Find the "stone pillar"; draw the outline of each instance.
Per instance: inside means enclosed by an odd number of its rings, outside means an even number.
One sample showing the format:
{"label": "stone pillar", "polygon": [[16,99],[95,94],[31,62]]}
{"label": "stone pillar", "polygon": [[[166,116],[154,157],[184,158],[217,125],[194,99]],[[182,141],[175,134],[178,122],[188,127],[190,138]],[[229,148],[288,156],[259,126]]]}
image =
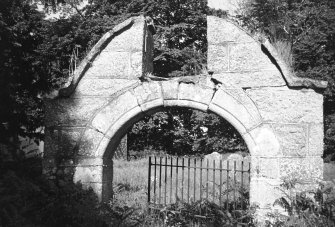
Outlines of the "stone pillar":
{"label": "stone pillar", "polygon": [[[287,179],[298,179],[298,190],[305,190],[316,189],[318,180],[322,179],[323,169],[323,161],[321,157],[323,153],[323,95],[305,85],[310,82],[304,83],[286,74],[279,64],[274,64],[273,59],[279,55],[271,55],[270,50],[265,50],[267,47],[228,19],[208,15],[208,29],[207,33],[208,41],[208,69],[213,72],[213,77],[230,89],[237,87],[242,88],[255,105],[262,118],[262,125],[247,132],[255,140],[256,147],[251,155],[251,161],[252,169],[251,174],[250,197],[251,202],[259,205],[258,213],[262,219],[273,207],[274,202],[283,195],[279,189],[281,183]],[[213,8],[226,10],[232,15],[240,1],[236,0],[209,0],[208,5]],[[294,84],[287,84],[292,78],[298,82]]]}
{"label": "stone pillar", "polygon": [[149,26],[145,17],[140,16],[131,18],[120,24],[104,35],[83,60],[75,72],[73,81],[69,87],[60,90],[57,97],[46,99],[46,131],[44,159],[44,172],[52,178],[65,173],[72,175],[75,182],[81,182],[84,187],[92,187],[99,197],[108,199],[109,191],[112,178],[112,155],[102,155],[104,151],[97,155],[94,151],[98,146],[101,140],[107,140],[111,139],[90,126],[93,116],[102,108],[113,100],[119,94],[130,87],[139,85],[139,77],[151,72],[153,68],[152,55],[152,30]]}

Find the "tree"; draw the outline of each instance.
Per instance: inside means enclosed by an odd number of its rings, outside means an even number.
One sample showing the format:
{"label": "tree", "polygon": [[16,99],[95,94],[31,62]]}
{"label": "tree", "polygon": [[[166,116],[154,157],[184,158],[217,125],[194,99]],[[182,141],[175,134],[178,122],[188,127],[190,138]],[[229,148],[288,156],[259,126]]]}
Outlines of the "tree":
{"label": "tree", "polygon": [[52,78],[58,78],[59,73],[56,69],[50,68],[48,58],[40,48],[41,44],[44,40],[46,31],[45,22],[42,14],[33,8],[25,1],[16,1],[2,0],[0,12],[0,33],[1,41],[0,46],[1,50],[0,57],[0,98],[0,104],[3,108],[0,109],[0,123],[1,140],[5,141],[9,138],[17,136],[17,134],[34,134],[36,128],[42,126],[43,106],[41,95],[54,87],[54,82]]}
{"label": "tree", "polygon": [[207,154],[215,151],[221,153],[241,151],[246,153],[247,149],[246,146],[242,138],[235,128],[230,125],[226,120],[216,115],[190,109],[185,109],[169,108],[164,112],[160,112],[147,117],[135,124],[132,129],[128,134],[129,148],[133,150],[141,151],[150,148],[154,150],[163,150],[170,154],[179,155],[184,155]]}

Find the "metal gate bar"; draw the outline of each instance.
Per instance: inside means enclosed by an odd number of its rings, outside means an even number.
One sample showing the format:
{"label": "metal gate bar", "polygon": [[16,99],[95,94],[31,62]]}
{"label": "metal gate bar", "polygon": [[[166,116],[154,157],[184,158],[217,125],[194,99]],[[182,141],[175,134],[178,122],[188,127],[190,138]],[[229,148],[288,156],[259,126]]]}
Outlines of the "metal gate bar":
{"label": "metal gate bar", "polygon": [[[243,161],[233,161],[233,165],[227,160],[213,160],[211,166],[208,159],[205,166],[203,166],[203,160],[197,161],[197,158],[191,158],[189,157],[180,159],[180,158],[171,156],[163,158],[163,157],[149,157],[148,182],[148,204],[152,207],[160,207],[180,201],[187,202],[187,203],[205,199],[213,202],[221,206],[225,204],[226,209],[233,208],[242,207],[246,206],[246,202],[241,198],[250,183],[250,163]],[[157,175],[157,167],[159,172]],[[204,183],[203,179],[207,180]],[[175,177],[173,173],[175,171]]]}

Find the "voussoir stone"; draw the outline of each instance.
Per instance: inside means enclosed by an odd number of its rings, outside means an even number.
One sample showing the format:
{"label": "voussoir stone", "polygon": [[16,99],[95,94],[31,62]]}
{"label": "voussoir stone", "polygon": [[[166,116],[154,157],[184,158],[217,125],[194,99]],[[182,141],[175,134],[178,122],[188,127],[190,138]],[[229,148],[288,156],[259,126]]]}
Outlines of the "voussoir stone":
{"label": "voussoir stone", "polygon": [[209,88],[200,87],[199,85],[192,84],[180,83],[178,93],[178,99],[183,100],[190,100],[202,103],[208,105],[213,97],[214,91],[213,89]]}
{"label": "voussoir stone", "polygon": [[178,99],[178,89],[179,85],[178,81],[170,80],[172,81],[164,81],[161,83],[162,89],[164,100],[169,100]]}
{"label": "voussoir stone", "polygon": [[246,129],[250,129],[255,126],[259,124],[261,119],[258,115],[257,110],[253,110],[254,108],[249,109],[251,110],[249,113],[248,108],[251,104],[248,100],[247,102],[248,97],[242,97],[246,95],[241,90],[237,89],[232,89],[226,90],[220,89],[218,90],[217,90],[212,100],[211,105],[215,105],[220,107],[232,114],[237,119],[243,124]]}
{"label": "voussoir stone", "polygon": [[161,86],[159,82],[145,82],[143,83],[135,88],[134,87],[134,92],[138,100],[138,103],[141,105],[147,102],[157,99],[163,99],[162,95],[162,91]]}

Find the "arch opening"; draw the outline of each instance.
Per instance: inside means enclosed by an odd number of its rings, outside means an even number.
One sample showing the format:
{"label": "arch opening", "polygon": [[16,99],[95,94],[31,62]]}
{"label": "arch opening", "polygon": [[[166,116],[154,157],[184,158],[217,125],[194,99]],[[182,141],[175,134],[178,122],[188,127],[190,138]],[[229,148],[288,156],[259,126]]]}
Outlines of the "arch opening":
{"label": "arch opening", "polygon": [[[243,189],[249,191],[250,180],[248,183],[250,164],[250,154],[242,137],[238,131],[225,119],[211,111],[205,112],[197,110],[193,108],[179,107],[169,107],[159,106],[144,112],[139,113],[131,118],[124,124],[119,129],[110,140],[103,157],[106,167],[103,173],[106,180],[111,182],[102,193],[110,192],[109,196],[114,193],[114,201],[124,200],[121,204],[125,204],[128,206],[138,206],[145,204],[146,207],[148,187],[148,162],[149,154],[140,154],[140,159],[132,160],[121,159],[113,157],[121,139],[132,127],[145,118],[149,118],[155,116],[163,117],[169,114],[176,126],[180,130],[181,125],[188,124],[184,121],[178,119],[178,113],[191,114],[188,119],[195,117],[214,121],[218,121],[216,128],[212,127],[204,122],[203,126],[207,128],[212,137],[215,132],[220,133],[224,126],[232,135],[230,138],[226,135],[221,134],[215,139],[231,139],[239,140],[232,144],[221,149],[218,147],[211,149],[201,150],[193,147],[189,150],[178,149],[178,143],[173,143],[173,141],[168,141],[174,145],[173,150],[159,150],[159,146],[156,146],[150,150],[150,156],[159,158],[163,156],[163,162],[172,162],[176,165],[181,165],[182,161],[190,159],[192,164],[200,168],[206,168],[206,162],[209,162],[210,178],[212,181],[213,177],[212,171],[214,159],[219,172],[220,160],[223,168],[229,168],[229,179],[222,175],[221,179],[228,184],[228,179],[233,185],[233,179],[234,161],[239,166],[234,168],[239,170],[244,167],[244,172],[242,178],[244,177],[244,185],[242,180]],[[198,182],[201,178],[206,179],[205,171],[199,177],[200,172],[196,173],[191,171],[191,187],[190,191],[195,193],[198,199],[206,199],[204,193],[202,198],[198,187],[194,189],[193,185],[196,182],[209,191],[210,199],[214,201],[213,190],[219,191],[219,187],[214,187],[204,182]],[[168,168],[167,172],[169,173],[176,170],[174,168],[170,168],[163,165],[162,178],[167,177],[164,173],[164,168]],[[184,180],[178,179],[180,189],[187,185],[186,177]],[[241,175],[239,172],[236,176],[236,185],[241,183]],[[164,186],[168,188],[167,199],[171,204],[171,194],[169,198],[169,186]],[[159,143],[158,138],[152,137],[151,142]],[[171,184],[171,188],[175,188],[175,175]],[[220,174],[216,174],[217,185],[220,181]],[[201,148],[216,145],[210,142]],[[224,141],[218,141],[217,145],[221,146],[224,145]],[[219,203],[219,198],[216,194],[215,203]],[[230,167],[226,164],[228,160],[232,161]],[[243,199],[249,199],[249,193],[247,193]],[[171,189],[174,195],[177,189]],[[169,175],[164,181],[169,182]],[[195,123],[199,123],[199,120],[193,119]],[[176,161],[176,157],[179,157],[180,161]],[[172,196],[172,203],[174,200],[174,196]],[[229,198],[232,200],[232,193]],[[185,130],[191,132],[189,128]],[[186,196],[186,190],[183,194]],[[109,198],[107,194],[105,199]],[[179,169],[181,174],[182,168]],[[192,163],[197,161],[197,164]],[[116,190],[113,193],[112,189]],[[223,183],[222,188],[225,187]]]}
{"label": "arch opening", "polygon": [[[184,107],[216,114],[224,119],[232,125],[242,137],[246,145],[251,156],[251,175],[257,177],[251,177],[250,196],[250,201],[255,201],[258,194],[252,190],[263,182],[257,180],[270,178],[277,182],[278,176],[278,166],[274,166],[275,170],[272,171],[270,177],[268,169],[259,167],[262,161],[275,162],[279,149],[278,142],[269,124],[264,123],[254,103],[244,91],[238,88],[221,86],[217,87],[211,83],[203,84],[189,84],[172,80],[160,82],[145,82],[129,88],[99,109],[91,120],[84,133],[79,144],[79,151],[81,155],[77,161],[74,177],[75,182],[81,181],[85,185],[93,188],[101,200],[105,201],[109,199],[112,193],[112,184],[113,170],[112,155],[119,141],[122,137],[132,125],[143,117],[159,111],[167,107]],[[273,200],[272,196],[269,200]]]}

